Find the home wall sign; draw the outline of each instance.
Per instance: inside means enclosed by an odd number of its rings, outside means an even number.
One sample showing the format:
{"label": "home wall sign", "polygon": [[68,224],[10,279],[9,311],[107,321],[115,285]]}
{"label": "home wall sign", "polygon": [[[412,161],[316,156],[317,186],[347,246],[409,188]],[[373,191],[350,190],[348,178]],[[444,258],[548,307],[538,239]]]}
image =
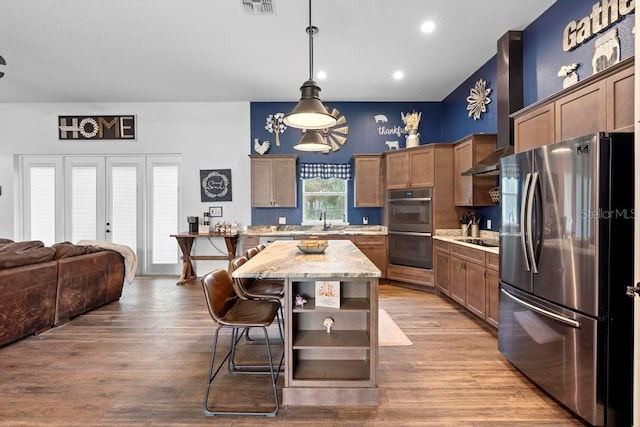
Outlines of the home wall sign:
{"label": "home wall sign", "polygon": [[58,120],[59,140],[135,140],[136,136],[136,124],[134,115],[123,115],[121,116],[59,116]]}
{"label": "home wall sign", "polygon": [[563,50],[566,52],[571,51],[587,41],[593,36],[604,30],[635,10],[635,0],[603,0],[593,5],[591,14],[582,18],[578,21],[570,21],[566,26],[563,33]]}
{"label": "home wall sign", "polygon": [[219,201],[232,201],[231,169],[221,169],[219,170],[200,170],[201,202]]}

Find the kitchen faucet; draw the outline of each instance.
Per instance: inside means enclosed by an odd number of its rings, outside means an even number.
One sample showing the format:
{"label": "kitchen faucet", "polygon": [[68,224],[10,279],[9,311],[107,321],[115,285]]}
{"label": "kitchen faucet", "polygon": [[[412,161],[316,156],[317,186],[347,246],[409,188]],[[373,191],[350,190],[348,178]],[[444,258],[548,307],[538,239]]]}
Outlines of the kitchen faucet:
{"label": "kitchen faucet", "polygon": [[328,230],[331,226],[331,224],[328,224],[327,226],[326,217],[326,212],[323,208],[321,211],[319,220],[323,220],[323,231],[324,231]]}

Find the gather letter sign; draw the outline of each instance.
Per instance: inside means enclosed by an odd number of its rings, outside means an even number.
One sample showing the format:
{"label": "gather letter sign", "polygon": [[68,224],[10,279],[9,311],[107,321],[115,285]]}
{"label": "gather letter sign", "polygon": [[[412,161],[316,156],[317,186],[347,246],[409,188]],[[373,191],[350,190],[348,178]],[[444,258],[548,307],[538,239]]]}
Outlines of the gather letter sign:
{"label": "gather letter sign", "polygon": [[635,10],[635,0],[601,0],[593,5],[592,9],[592,13],[584,17],[578,21],[570,21],[565,27],[563,35],[563,50],[566,52],[572,50],[585,42],[593,36],[599,33],[618,21],[623,17],[631,13]]}
{"label": "gather letter sign", "polygon": [[59,136],[59,140],[100,140],[104,139],[113,140],[135,140],[135,115],[124,115],[122,116],[59,116],[58,120]]}

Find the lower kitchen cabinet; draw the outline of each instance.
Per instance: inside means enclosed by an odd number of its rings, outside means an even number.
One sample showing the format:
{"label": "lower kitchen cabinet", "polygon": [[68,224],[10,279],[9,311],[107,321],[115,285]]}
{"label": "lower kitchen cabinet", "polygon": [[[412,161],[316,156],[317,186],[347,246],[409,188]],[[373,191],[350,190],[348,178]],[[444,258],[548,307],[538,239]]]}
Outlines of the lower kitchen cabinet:
{"label": "lower kitchen cabinet", "polygon": [[386,278],[387,274],[387,240],[385,235],[355,235],[353,241],[355,244],[376,266],[381,272],[381,278]]}
{"label": "lower kitchen cabinet", "polygon": [[435,268],[435,285],[437,289],[485,321],[492,326],[497,328],[498,324],[499,259],[497,254],[457,244],[435,240],[434,250]]}
{"label": "lower kitchen cabinet", "polygon": [[486,257],[485,284],[486,296],[485,320],[491,325],[497,328],[498,326],[499,309],[498,305],[499,301],[499,255],[487,252]]}
{"label": "lower kitchen cabinet", "polygon": [[434,246],[435,250],[434,255],[435,281],[435,287],[444,294],[450,296],[451,279],[450,262],[450,243],[434,240]]}
{"label": "lower kitchen cabinet", "polygon": [[466,308],[473,313],[484,319],[485,317],[486,290],[485,285],[485,269],[484,265],[477,264],[470,262],[465,262],[464,268],[466,279],[466,286],[465,290],[466,296]]}
{"label": "lower kitchen cabinet", "polygon": [[457,257],[451,256],[450,261],[450,266],[451,270],[450,277],[451,281],[450,286],[450,297],[462,305],[466,307],[466,276],[464,268],[465,261]]}

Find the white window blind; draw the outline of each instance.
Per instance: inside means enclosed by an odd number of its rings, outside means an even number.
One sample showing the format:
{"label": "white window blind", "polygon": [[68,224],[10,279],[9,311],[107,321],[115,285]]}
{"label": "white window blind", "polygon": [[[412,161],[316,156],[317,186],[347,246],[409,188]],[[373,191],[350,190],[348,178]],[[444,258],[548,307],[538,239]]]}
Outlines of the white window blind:
{"label": "white window blind", "polygon": [[177,260],[177,246],[175,240],[169,235],[177,233],[178,215],[178,190],[179,186],[178,175],[178,166],[174,165],[153,165],[153,224],[152,263],[157,264],[176,264]]}
{"label": "white window blind", "polygon": [[112,216],[112,224],[107,228],[111,230],[111,241],[115,243],[127,245],[135,252],[137,252],[137,170],[137,166],[114,166],[111,168],[112,174],[112,204],[111,208]]}
{"label": "white window blind", "polygon": [[29,182],[30,180],[29,196],[30,204],[30,239],[35,240],[40,240],[49,246],[55,243],[56,220],[55,209],[56,184],[55,175],[56,170],[54,166],[32,166],[30,169]]}
{"label": "white window blind", "polygon": [[97,179],[97,168],[92,166],[76,166],[72,168],[72,201],[71,205],[72,225],[72,242],[76,242],[83,239],[96,240],[96,234],[97,226],[96,222],[97,212],[97,195],[96,191]]}

